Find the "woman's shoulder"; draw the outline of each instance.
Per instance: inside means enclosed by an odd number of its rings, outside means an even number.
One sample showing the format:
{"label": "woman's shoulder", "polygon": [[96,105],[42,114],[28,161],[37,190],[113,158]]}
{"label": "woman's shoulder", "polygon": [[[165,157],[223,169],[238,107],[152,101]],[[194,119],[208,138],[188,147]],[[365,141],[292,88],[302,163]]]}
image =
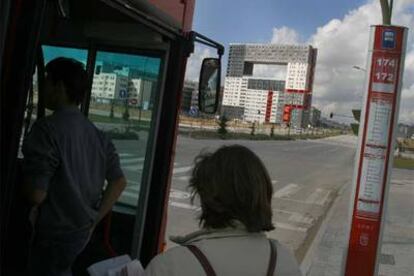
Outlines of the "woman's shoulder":
{"label": "woman's shoulder", "polygon": [[190,268],[189,263],[193,257],[190,251],[184,246],[176,246],[154,257],[148,265],[145,270],[145,275],[155,276],[162,275],[187,275],[183,270]]}
{"label": "woman's shoulder", "polygon": [[298,276],[302,275],[301,270],[300,272],[300,267],[294,254],[289,248],[282,244],[278,241],[273,239],[269,239],[276,245],[277,252],[276,275],[298,275]]}

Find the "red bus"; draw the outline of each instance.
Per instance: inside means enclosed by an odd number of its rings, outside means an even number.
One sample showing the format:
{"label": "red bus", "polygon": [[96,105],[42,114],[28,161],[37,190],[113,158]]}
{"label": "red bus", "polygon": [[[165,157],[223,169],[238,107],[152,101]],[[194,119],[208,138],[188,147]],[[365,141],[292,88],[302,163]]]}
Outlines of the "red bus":
{"label": "red bus", "polygon": [[[101,129],[111,136],[121,158],[121,164],[129,183],[110,215],[98,226],[95,236],[74,267],[75,275],[82,275],[89,264],[115,255],[128,254],[140,260],[144,266],[163,248],[167,206],[178,121],[178,115],[187,59],[193,53],[195,41],[217,49],[217,56],[204,60],[200,76],[200,90],[199,99],[200,111],[214,113],[217,108],[221,66],[220,61],[225,48],[218,43],[191,30],[195,0],[55,0],[51,1],[3,0],[1,4],[0,28],[1,123],[1,268],[4,275],[23,275],[27,259],[30,231],[27,221],[28,207],[20,197],[22,155],[20,151],[21,144],[33,121],[48,114],[44,107],[45,97],[43,92],[45,63],[58,56],[71,57],[83,62],[88,73],[89,85],[88,95],[81,105],[82,112]],[[130,163],[131,158],[137,162]]]}

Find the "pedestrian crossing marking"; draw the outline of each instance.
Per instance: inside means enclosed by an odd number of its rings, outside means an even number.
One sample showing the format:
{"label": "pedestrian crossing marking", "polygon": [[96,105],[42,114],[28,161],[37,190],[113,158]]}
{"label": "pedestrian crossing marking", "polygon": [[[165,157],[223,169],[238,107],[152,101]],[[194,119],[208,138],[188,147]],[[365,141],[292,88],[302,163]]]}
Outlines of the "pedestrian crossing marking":
{"label": "pedestrian crossing marking", "polygon": [[299,227],[289,224],[280,222],[276,222],[275,225],[276,229],[277,228],[283,229],[296,231],[303,232],[307,232],[307,230],[308,228],[303,227]]}
{"label": "pedestrian crossing marking", "polygon": [[183,167],[175,168],[173,170],[173,174],[184,173],[189,171],[194,167],[192,166],[187,166]]}
{"label": "pedestrian crossing marking", "polygon": [[186,209],[197,211],[200,211],[201,209],[200,207],[185,203],[172,201],[170,199],[169,204],[169,205],[174,207]]}
{"label": "pedestrian crossing marking", "polygon": [[176,177],[174,178],[182,181],[186,181],[190,180],[191,176],[185,176],[187,175],[183,176]]}
{"label": "pedestrian crossing marking", "polygon": [[142,163],[145,159],[145,157],[140,157],[142,158],[137,158],[121,159],[120,161],[121,165],[128,164],[138,163]]}
{"label": "pedestrian crossing marking", "polygon": [[186,192],[174,189],[171,189],[170,194],[170,198],[183,199],[189,199],[191,196],[192,195],[188,192]]}
{"label": "pedestrian crossing marking", "polygon": [[300,186],[296,184],[291,183],[286,186],[280,189],[275,193],[274,193],[273,197],[280,198],[286,197],[291,195],[292,194],[296,193],[301,188]]}
{"label": "pedestrian crossing marking", "polygon": [[329,198],[330,192],[330,191],[324,189],[320,189],[318,188],[308,196],[305,201],[310,204],[314,204],[323,206],[324,205],[326,204]]}

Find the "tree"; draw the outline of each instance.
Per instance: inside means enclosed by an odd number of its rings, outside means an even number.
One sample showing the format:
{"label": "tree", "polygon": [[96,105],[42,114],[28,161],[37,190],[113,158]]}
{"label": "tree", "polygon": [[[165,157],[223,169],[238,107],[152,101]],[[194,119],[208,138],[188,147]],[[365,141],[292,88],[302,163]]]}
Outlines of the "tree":
{"label": "tree", "polygon": [[114,99],[112,99],[111,102],[111,107],[109,116],[112,120],[114,117]]}
{"label": "tree", "polygon": [[125,110],[122,116],[122,117],[125,121],[129,121],[130,114],[129,113],[128,102],[126,99],[125,104]]}
{"label": "tree", "polygon": [[353,109],[352,112],[354,119],[359,123],[351,123],[351,127],[354,134],[354,135],[358,135],[359,129],[359,125],[361,113],[361,110],[359,109]]}
{"label": "tree", "polygon": [[251,128],[251,130],[250,135],[254,136],[255,134],[256,126],[256,122],[253,122]]}
{"label": "tree", "polygon": [[274,130],[275,126],[273,123],[270,130],[270,137],[274,137]]}
{"label": "tree", "polygon": [[229,121],[225,115],[222,115],[219,119],[218,126],[219,124],[218,134],[222,137],[220,138],[224,138],[227,133],[228,133],[227,129],[227,125],[228,121]]}

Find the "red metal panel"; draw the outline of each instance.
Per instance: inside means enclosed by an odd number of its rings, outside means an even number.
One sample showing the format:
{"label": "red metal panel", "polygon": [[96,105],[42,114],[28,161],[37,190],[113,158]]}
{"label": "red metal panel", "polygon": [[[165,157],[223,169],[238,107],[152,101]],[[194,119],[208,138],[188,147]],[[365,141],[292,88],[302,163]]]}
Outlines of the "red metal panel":
{"label": "red metal panel", "polygon": [[195,0],[147,0],[152,4],[162,11],[170,16],[180,23],[184,32],[191,31],[192,27],[193,17],[195,5]]}
{"label": "red metal panel", "polygon": [[267,101],[265,117],[265,121],[266,123],[270,122],[271,112],[272,108],[273,92],[274,91],[268,91]]}

